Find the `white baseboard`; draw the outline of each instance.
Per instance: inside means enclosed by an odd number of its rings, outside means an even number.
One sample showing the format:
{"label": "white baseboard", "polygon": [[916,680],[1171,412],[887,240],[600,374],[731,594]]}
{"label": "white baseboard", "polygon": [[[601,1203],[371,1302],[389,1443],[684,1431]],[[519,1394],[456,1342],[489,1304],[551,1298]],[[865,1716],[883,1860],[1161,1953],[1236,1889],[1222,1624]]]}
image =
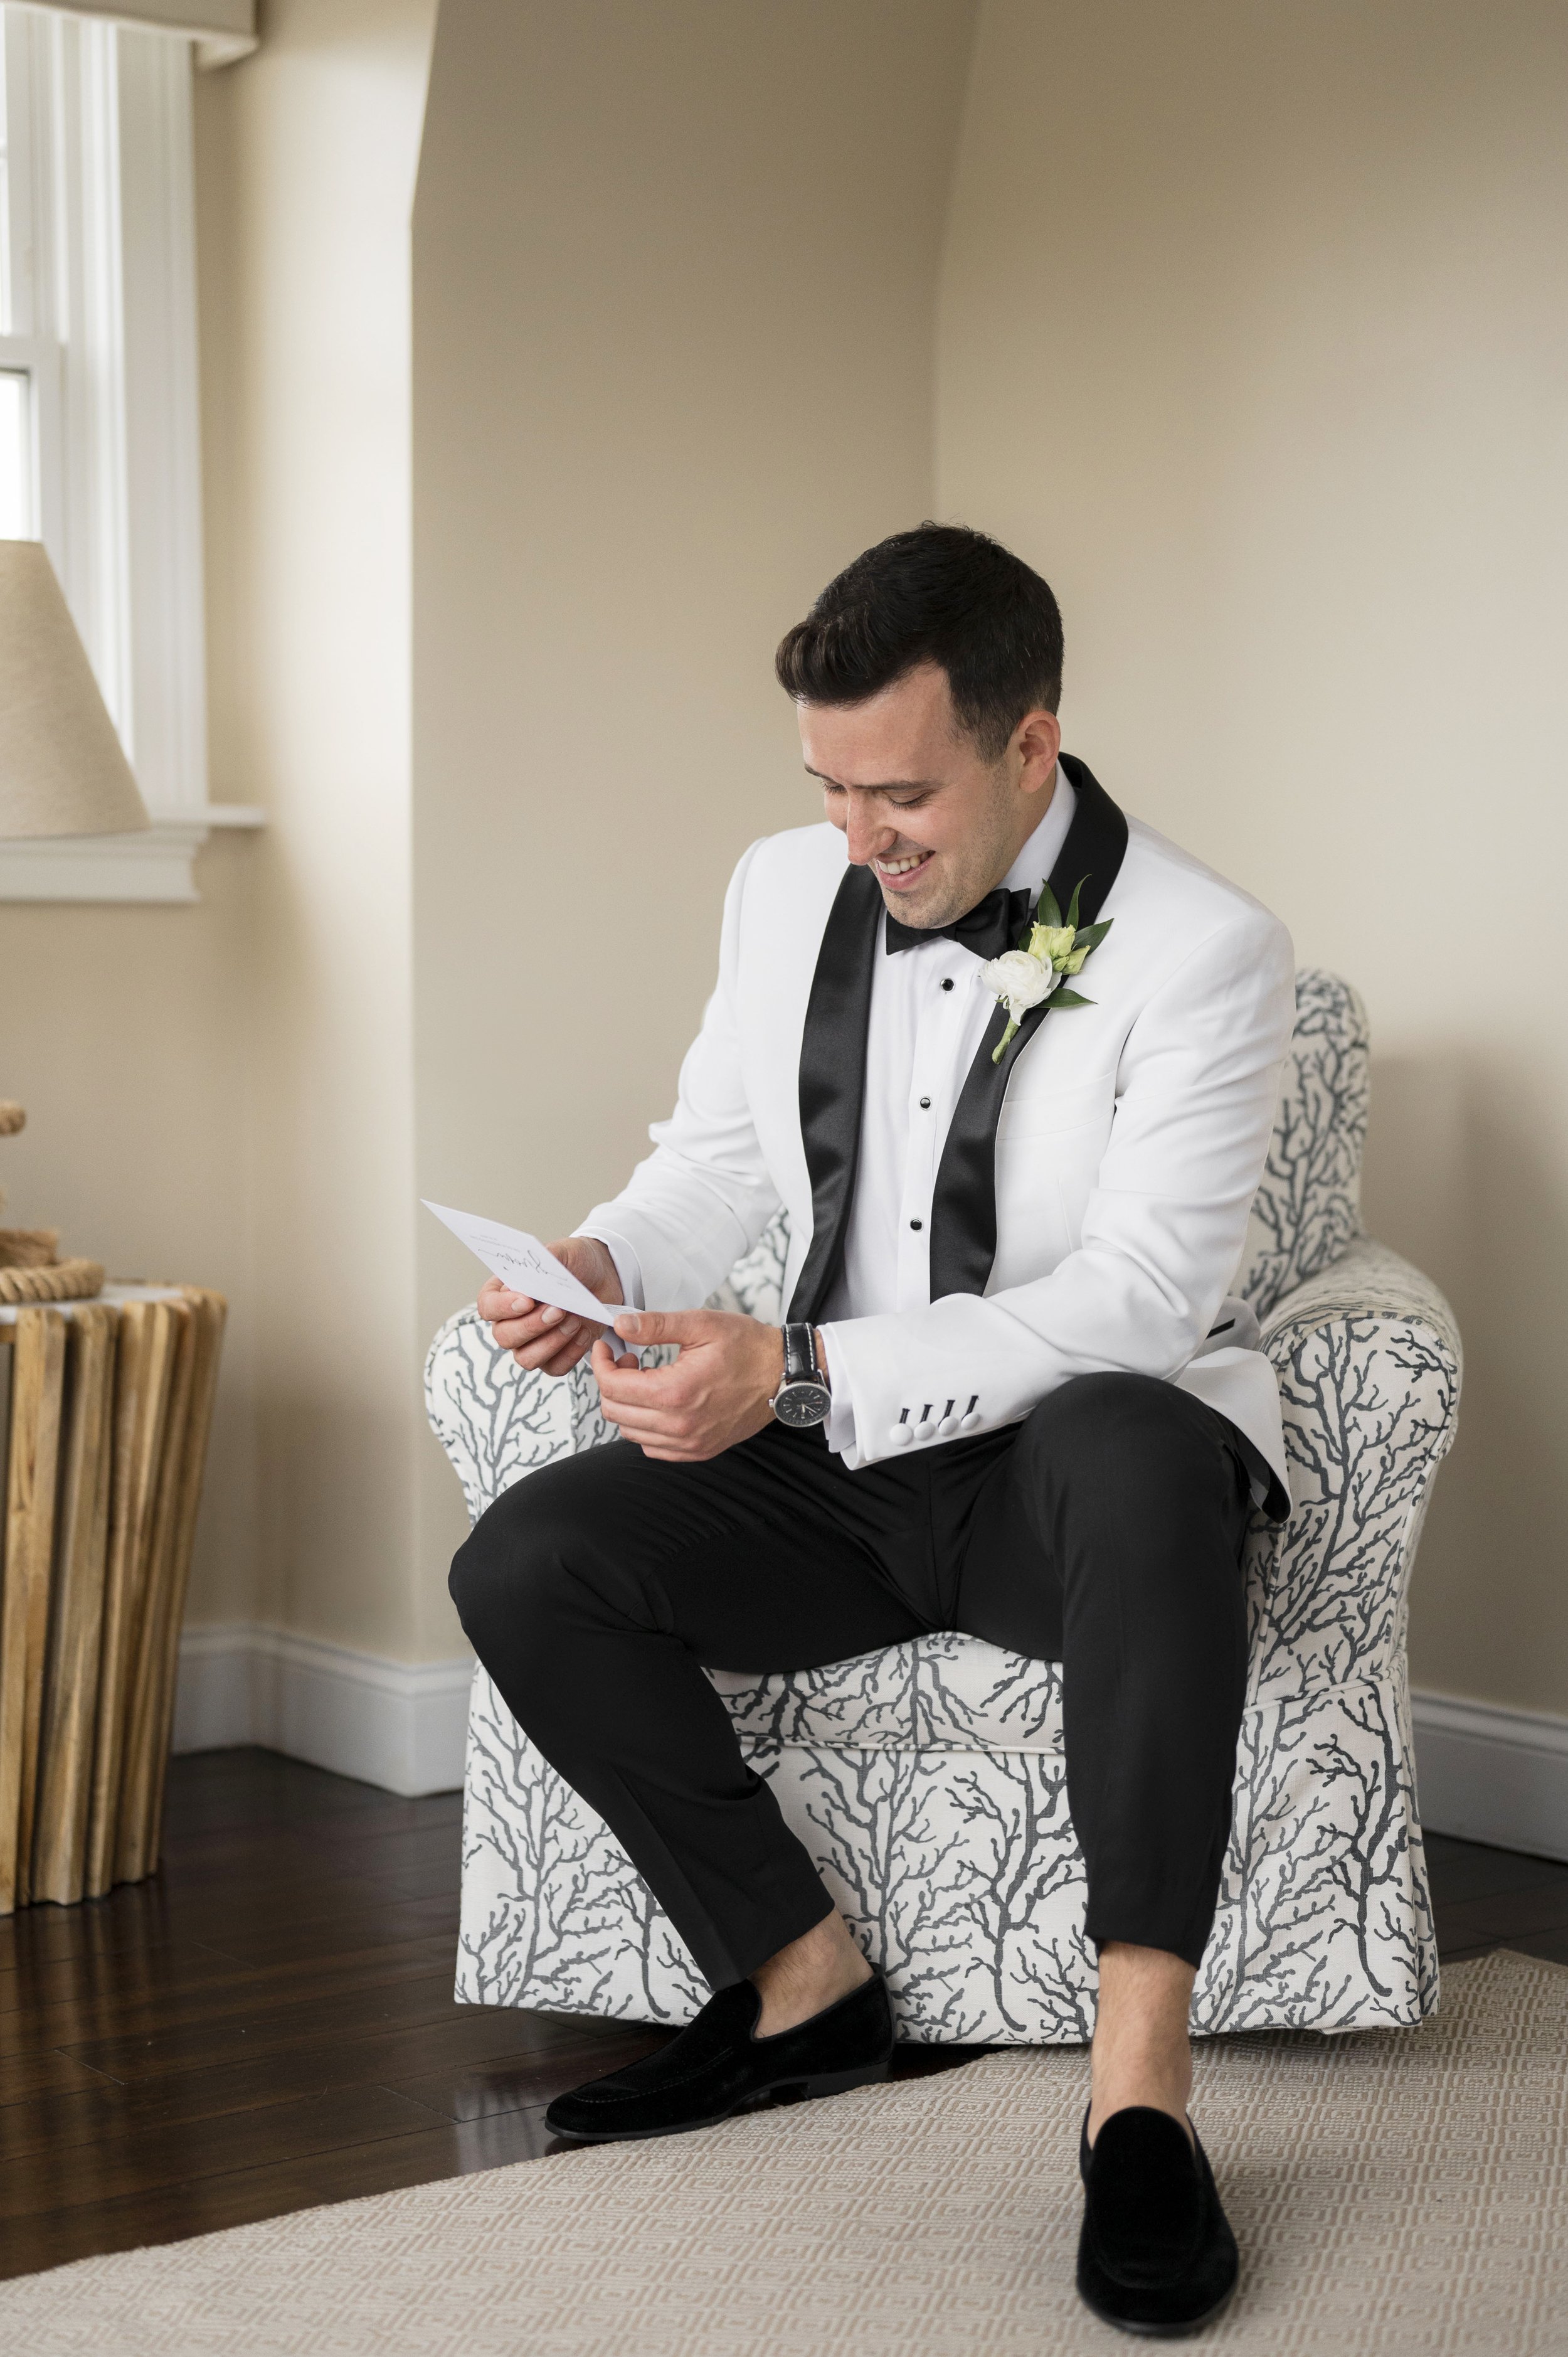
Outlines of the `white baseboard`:
{"label": "white baseboard", "polygon": [[[246,1624],[189,1631],[182,1639],[174,1735],[177,1753],[257,1744],[406,1796],[455,1789],[461,1785],[472,1663],[465,1658],[411,1667],[327,1642]],[[1568,1861],[1568,1717],[1416,1691],[1412,1695],[1421,1819],[1427,1830]]]}
{"label": "white baseboard", "polygon": [[408,1797],[456,1788],[462,1781],[467,1715],[474,1663],[466,1659],[413,1666],[276,1630],[236,1624],[186,1631],[181,1645],[172,1749],[179,1753],[256,1744]]}
{"label": "white baseboard", "polygon": [[1426,1830],[1568,1861],[1568,1717],[1415,1691],[1412,1695],[1418,1772],[1418,1806]]}

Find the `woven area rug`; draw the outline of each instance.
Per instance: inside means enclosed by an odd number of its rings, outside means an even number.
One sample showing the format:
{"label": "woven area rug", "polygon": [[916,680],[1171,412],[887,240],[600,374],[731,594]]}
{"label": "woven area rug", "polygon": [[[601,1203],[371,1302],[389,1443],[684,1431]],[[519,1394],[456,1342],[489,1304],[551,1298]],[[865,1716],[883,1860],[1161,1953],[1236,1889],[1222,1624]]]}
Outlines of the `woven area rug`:
{"label": "woven area rug", "polygon": [[[0,2284],[0,2339],[31,2357],[91,2351],[98,2357],[1088,2357],[1133,2345],[1082,2312],[1070,2287],[1080,2206],[1073,2169],[1088,2056],[1061,2049],[1007,2051],[932,2078],[750,2116],[700,2136],[551,2158]],[[1568,1969],[1502,1953],[1447,1971],[1440,2015],[1419,2032],[1252,2036],[1200,2049],[1195,2107],[1245,2255],[1241,2289],[1228,2319],[1188,2346],[1239,2352],[1527,2357],[1568,2352]]]}

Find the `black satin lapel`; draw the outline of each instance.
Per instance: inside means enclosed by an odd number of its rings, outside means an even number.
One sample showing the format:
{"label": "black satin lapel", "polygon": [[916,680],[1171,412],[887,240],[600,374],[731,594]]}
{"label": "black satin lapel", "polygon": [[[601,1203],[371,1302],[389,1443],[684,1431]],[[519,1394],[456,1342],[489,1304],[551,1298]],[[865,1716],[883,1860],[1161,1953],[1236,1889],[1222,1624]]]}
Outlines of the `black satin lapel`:
{"label": "black satin lapel", "polygon": [[[991,1059],[1006,1024],[1006,1011],[999,1004],[968,1073],[945,1141],[933,1197],[930,1263],[931,1300],[956,1293],[983,1294],[996,1251],[995,1134],[1010,1071],[1050,1008],[1048,1001],[1026,1012],[1000,1064]],[[1081,760],[1064,754],[1059,764],[1075,790],[1074,818],[1049,881],[1064,917],[1074,888],[1080,884],[1079,922],[1094,923],[1118,874],[1127,846],[1127,819]],[[1072,1020],[1070,1009],[1058,1019]]]}
{"label": "black satin lapel", "polygon": [[1083,879],[1078,920],[1082,926],[1094,923],[1120,870],[1129,840],[1126,816],[1079,759],[1063,753],[1058,762],[1075,791],[1076,805],[1073,821],[1049,881],[1064,917],[1074,888]]}
{"label": "black satin lapel", "polygon": [[868,867],[849,867],[836,894],[823,933],[808,1003],[800,1052],[799,1098],[802,1140],[812,1189],[812,1239],[788,1310],[789,1321],[817,1320],[839,1270],[858,1158],[875,952],[883,905],[881,891]]}

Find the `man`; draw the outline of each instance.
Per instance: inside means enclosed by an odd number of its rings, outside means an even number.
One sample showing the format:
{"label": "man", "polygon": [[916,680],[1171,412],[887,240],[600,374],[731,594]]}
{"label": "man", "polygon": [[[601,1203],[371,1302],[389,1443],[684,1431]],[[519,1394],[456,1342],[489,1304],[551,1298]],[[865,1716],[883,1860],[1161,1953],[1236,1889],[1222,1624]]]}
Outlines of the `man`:
{"label": "man", "polygon": [[[1219,2312],[1234,2286],[1237,2250],[1187,2114],[1189,1996],[1217,1903],[1246,1671],[1241,1550],[1251,1510],[1285,1507],[1279,1397],[1250,1310],[1228,1296],[1264,1160],[1294,1011],[1294,954],[1283,927],[1254,901],[1119,809],[1080,760],[1059,755],[1060,616],[1046,582],[982,534],[928,523],[872,548],[828,587],[777,656],[829,822],[758,842],[744,856],[726,897],[717,985],[682,1072],[677,1107],[623,1192],[553,1248],[602,1302],[635,1305],[606,1332],[488,1283],[478,1308],[521,1365],[560,1376],[586,1351],[623,1442],[544,1469],[499,1499],[455,1559],[451,1588],[474,1646],[529,1737],[620,1837],[716,1993],[660,2054],[557,2101],[551,2127],[581,2141],[666,2134],[714,2122],[773,2089],[826,2093],[885,2076],[894,2039],[888,1998],[761,1780],[746,1768],[704,1667],[783,1672],[843,1660],[950,1627],[1063,1667],[1067,1775],[1100,1971],[1078,2285],[1099,2315],[1134,2332],[1189,2330]],[[784,1330],[699,1307],[783,1204],[790,1221]],[[634,1352],[662,1342],[680,1356],[645,1372]]]}

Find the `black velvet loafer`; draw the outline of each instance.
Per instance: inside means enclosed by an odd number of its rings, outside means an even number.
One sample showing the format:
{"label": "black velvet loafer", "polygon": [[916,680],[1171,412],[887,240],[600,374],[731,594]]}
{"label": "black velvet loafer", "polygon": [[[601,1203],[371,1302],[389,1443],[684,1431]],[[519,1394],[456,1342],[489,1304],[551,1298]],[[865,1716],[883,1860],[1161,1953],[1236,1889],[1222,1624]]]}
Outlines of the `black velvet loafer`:
{"label": "black velvet loafer", "polygon": [[895,2040],[886,1984],[876,1975],[824,2011],[787,2031],[759,2039],[753,2034],[762,2007],[759,1992],[746,1980],[718,1991],[677,2038],[658,2052],[557,2098],[546,2111],[546,2126],[556,2136],[583,2143],[640,2139],[713,2126],[768,2095],[823,2096],[886,2079]]}
{"label": "black velvet loafer", "polygon": [[1218,2319],[1232,2297],[1240,2267],[1236,2241],[1221,2207],[1207,2156],[1172,2115],[1138,2105],[1111,2115],[1090,2148],[1085,2122],[1080,2142],[1080,2169],[1087,2192],[1076,2283],[1081,2298],[1102,2321],[1133,2335],[1173,2338],[1197,2331]]}

